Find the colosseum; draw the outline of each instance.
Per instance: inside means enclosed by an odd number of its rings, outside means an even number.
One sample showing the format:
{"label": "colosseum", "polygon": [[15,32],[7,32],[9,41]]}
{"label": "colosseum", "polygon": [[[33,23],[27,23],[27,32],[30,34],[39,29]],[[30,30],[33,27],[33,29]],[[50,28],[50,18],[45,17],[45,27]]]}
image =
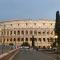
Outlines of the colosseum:
{"label": "colosseum", "polygon": [[5,20],[7,21],[3,20],[5,21],[0,21],[0,44],[2,44],[2,43],[6,45],[12,44],[17,46],[21,46],[23,43],[24,42],[28,42],[28,43],[31,47],[32,43],[32,36],[34,36],[35,40],[35,46],[43,48],[43,47],[50,48],[51,48],[52,45],[55,40],[54,36],[55,36],[54,30],[55,26],[55,20],[43,19],[14,19],[12,20]]}

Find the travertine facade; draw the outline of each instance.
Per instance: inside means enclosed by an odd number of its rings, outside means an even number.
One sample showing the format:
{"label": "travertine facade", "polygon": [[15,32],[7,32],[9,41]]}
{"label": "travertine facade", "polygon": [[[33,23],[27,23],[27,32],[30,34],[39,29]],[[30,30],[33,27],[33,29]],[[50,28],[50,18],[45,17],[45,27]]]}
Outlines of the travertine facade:
{"label": "travertine facade", "polygon": [[24,43],[22,42],[27,42],[31,45],[29,46],[33,45],[30,43],[32,43],[31,39],[32,41],[32,36],[34,36],[35,40],[35,46],[41,47],[44,48],[42,47],[51,48],[51,46],[53,43],[55,39],[54,38],[55,34],[54,33],[55,21],[53,20],[46,20],[48,19],[44,20],[46,19],[38,20],[34,20],[26,19],[28,20],[21,19],[23,20],[18,20],[4,21],[0,22],[0,45],[1,43],[1,42],[5,44],[6,45],[12,43],[17,46],[21,46],[20,45]]}

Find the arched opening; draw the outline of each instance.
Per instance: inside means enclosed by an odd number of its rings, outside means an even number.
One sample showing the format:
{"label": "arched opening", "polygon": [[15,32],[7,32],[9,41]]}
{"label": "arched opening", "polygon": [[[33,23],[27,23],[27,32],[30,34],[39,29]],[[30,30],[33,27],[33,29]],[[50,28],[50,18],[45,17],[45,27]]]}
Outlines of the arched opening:
{"label": "arched opening", "polygon": [[15,45],[13,43],[9,43],[10,47],[11,46]]}
{"label": "arched opening", "polygon": [[23,42],[21,46],[26,46],[30,47],[30,44],[27,42]]}
{"label": "arched opening", "polygon": [[9,43],[9,48],[12,50],[14,48],[14,44],[13,43]]}
{"label": "arched opening", "polygon": [[45,45],[44,47],[43,45],[43,49],[46,49]]}
{"label": "arched opening", "polygon": [[47,46],[47,49],[51,48],[49,47],[51,46]]}

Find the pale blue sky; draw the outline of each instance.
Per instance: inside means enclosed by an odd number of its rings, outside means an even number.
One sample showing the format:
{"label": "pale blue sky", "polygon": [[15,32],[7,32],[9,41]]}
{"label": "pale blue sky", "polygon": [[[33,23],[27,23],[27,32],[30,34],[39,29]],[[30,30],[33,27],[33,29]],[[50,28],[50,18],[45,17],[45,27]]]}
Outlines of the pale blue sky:
{"label": "pale blue sky", "polygon": [[18,18],[16,19],[24,18],[28,18],[29,17],[33,19],[43,18],[54,19],[55,19],[55,15],[57,10],[60,10],[60,0],[0,0],[0,20],[3,19],[13,19]]}

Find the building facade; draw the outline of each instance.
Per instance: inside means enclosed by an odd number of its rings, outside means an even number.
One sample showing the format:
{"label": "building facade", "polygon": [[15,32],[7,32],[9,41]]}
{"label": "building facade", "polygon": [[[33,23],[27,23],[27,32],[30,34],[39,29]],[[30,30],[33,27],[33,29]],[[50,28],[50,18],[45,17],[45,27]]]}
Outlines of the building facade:
{"label": "building facade", "polygon": [[20,20],[15,20],[5,21],[1,21],[0,24],[0,44],[5,43],[3,44],[8,45],[12,43],[13,44],[17,46],[21,46],[23,43],[24,42],[28,42],[31,47],[32,43],[32,37],[33,35],[35,39],[34,43],[35,41],[35,46],[43,48],[45,47],[46,48],[51,48],[52,45],[55,40],[54,38],[55,34],[54,31],[55,25],[55,21],[53,20],[48,20],[46,19],[47,20],[43,19],[36,20],[28,19],[24,20],[26,19],[22,19]]}

